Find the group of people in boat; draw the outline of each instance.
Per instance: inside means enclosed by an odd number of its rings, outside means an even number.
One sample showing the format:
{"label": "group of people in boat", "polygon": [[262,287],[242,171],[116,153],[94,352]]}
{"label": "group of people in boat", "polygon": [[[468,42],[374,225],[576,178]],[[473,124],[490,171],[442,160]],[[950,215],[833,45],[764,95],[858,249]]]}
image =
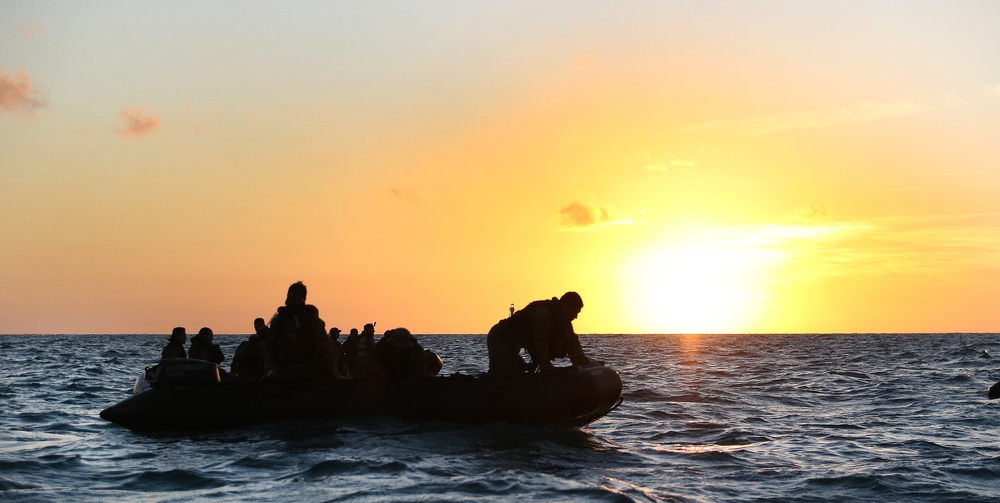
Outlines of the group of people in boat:
{"label": "group of people in boat", "polygon": [[219,364],[224,360],[224,355],[219,345],[213,343],[214,333],[210,328],[204,327],[199,330],[198,334],[192,337],[190,350],[185,350],[184,345],[187,339],[186,329],[182,327],[174,327],[168,343],[161,352],[161,359],[174,358],[186,358],[197,359]]}
{"label": "group of people in boat", "polygon": [[[288,289],[285,302],[267,324],[262,317],[254,320],[255,333],[237,347],[227,379],[243,381],[272,380],[302,381],[306,380],[404,378],[436,375],[443,366],[440,357],[422,347],[406,328],[388,329],[376,343],[374,323],[366,324],[361,332],[353,328],[343,344],[339,340],[341,332],[337,327],[327,331],[316,307],[306,303],[307,290],[303,282],[295,282]],[[488,332],[489,376],[508,377],[526,373],[553,371],[552,359],[568,357],[575,366],[589,362],[571,325],[583,307],[582,297],[575,292],[567,292],[562,297],[532,302],[519,311],[511,310],[510,316],[497,322]],[[192,339],[190,349],[185,352],[186,332],[183,327],[176,327],[162,353],[162,358],[193,358],[220,364],[225,358],[218,344],[213,344],[213,331],[205,326]],[[522,348],[531,356],[527,363],[521,355]]]}

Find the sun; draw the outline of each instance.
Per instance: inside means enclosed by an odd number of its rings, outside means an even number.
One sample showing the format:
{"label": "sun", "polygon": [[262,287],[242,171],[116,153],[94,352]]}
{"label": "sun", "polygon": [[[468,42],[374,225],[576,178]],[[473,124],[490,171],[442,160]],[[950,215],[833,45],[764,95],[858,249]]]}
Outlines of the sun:
{"label": "sun", "polygon": [[622,275],[624,293],[632,327],[643,333],[739,333],[751,330],[761,311],[766,295],[763,272],[768,262],[765,250],[731,246],[710,240],[665,244],[636,254],[628,259]]}

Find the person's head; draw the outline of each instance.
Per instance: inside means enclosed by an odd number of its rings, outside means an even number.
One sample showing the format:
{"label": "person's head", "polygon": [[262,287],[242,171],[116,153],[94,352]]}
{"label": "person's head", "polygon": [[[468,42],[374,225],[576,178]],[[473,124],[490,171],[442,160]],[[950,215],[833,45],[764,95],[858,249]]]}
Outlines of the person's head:
{"label": "person's head", "polygon": [[363,333],[367,335],[374,335],[374,324],[370,323],[363,326]]}
{"label": "person's head", "polygon": [[213,339],[213,332],[209,327],[204,327],[199,330],[198,336],[206,342],[211,343]]}
{"label": "person's head", "polygon": [[336,338],[341,334],[341,330],[336,327],[334,327],[329,330],[329,334],[331,337]]}
{"label": "person's head", "polygon": [[306,286],[300,281],[289,286],[286,298],[285,305],[290,306],[295,306],[304,305],[306,300],[307,292]]}
{"label": "person's head", "polygon": [[254,328],[257,333],[264,331],[267,327],[266,323],[264,319],[259,317],[254,319]]}
{"label": "person's head", "polygon": [[170,337],[170,341],[182,344],[186,343],[186,331],[184,327],[175,327],[172,332]]}
{"label": "person's head", "polygon": [[569,315],[571,320],[576,319],[583,306],[583,302],[581,297],[578,293],[570,291],[565,293],[559,300],[561,305],[562,305]]}
{"label": "person's head", "polygon": [[359,332],[357,328],[352,328],[350,331],[350,335],[355,336],[359,335]]}

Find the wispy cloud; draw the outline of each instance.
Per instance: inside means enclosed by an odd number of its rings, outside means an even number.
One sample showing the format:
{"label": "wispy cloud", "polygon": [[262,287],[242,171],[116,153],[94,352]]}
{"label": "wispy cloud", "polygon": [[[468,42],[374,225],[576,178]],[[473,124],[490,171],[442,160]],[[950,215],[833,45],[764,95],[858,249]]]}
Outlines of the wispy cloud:
{"label": "wispy cloud", "polygon": [[782,282],[787,274],[829,277],[883,278],[889,276],[943,280],[953,280],[964,275],[1000,274],[1000,237],[994,232],[1000,220],[999,214],[878,218],[868,221],[855,221],[773,224],[730,229],[716,233],[717,245],[726,248],[767,249],[781,257],[772,279]]}
{"label": "wispy cloud", "polygon": [[11,75],[0,69],[0,111],[13,112],[28,116],[32,115],[37,109],[46,106],[46,101],[40,94],[39,90],[34,86],[32,80],[24,69],[19,69],[16,75]]}
{"label": "wispy cloud", "polygon": [[901,101],[885,103],[871,102],[861,102],[854,105],[831,109],[789,113],[729,120],[713,121],[682,128],[675,131],[685,132],[732,131],[763,135],[787,131],[822,128],[874,121],[886,118],[913,115],[957,106],[960,102],[955,99],[938,102],[920,103],[908,101]]}
{"label": "wispy cloud", "polygon": [[693,167],[697,165],[696,161],[688,159],[673,159],[668,161],[661,159],[657,159],[653,160],[648,160],[644,168],[649,171],[662,172],[666,172],[677,169]]}
{"label": "wispy cloud", "polygon": [[127,108],[119,114],[124,122],[118,130],[118,134],[123,138],[136,138],[146,136],[159,128],[160,122],[160,118],[149,114],[140,108]]}
{"label": "wispy cloud", "polygon": [[794,222],[812,222],[825,219],[831,214],[830,203],[826,200],[810,203],[797,209],[789,215],[788,219]]}
{"label": "wispy cloud", "polygon": [[25,38],[32,38],[39,35],[45,31],[45,26],[42,22],[37,22],[25,23],[17,23],[16,26],[17,31]]}
{"label": "wispy cloud", "polygon": [[406,203],[415,205],[419,203],[419,199],[415,191],[409,189],[405,189],[389,188],[388,192],[395,198]]}
{"label": "wispy cloud", "polygon": [[620,215],[612,208],[608,206],[596,206],[578,201],[574,201],[559,210],[560,222],[563,228],[576,229],[594,229],[611,225],[629,225],[635,222],[629,217]]}

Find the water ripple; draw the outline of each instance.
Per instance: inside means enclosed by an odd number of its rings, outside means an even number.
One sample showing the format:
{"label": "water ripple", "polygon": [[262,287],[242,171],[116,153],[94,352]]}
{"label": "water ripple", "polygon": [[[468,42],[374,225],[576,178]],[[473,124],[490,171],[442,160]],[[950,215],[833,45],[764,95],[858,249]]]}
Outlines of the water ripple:
{"label": "water ripple", "polygon": [[[604,501],[993,501],[1000,488],[1000,448],[994,440],[1000,424],[1000,401],[985,400],[986,389],[1000,378],[1000,371],[986,355],[1000,347],[993,334],[749,335],[745,336],[582,336],[587,352],[619,369],[625,382],[624,402],[615,412],[582,430],[554,430],[491,425],[473,427],[444,423],[417,423],[381,417],[275,423],[259,427],[195,434],[135,434],[97,418],[102,407],[126,397],[137,374],[156,359],[166,336],[0,336],[0,395],[6,410],[0,417],[0,500],[25,501],[366,501],[509,501],[513,500]],[[485,370],[484,336],[424,336],[421,343],[445,356],[445,371],[474,375]],[[227,357],[244,337],[219,335]]]}

